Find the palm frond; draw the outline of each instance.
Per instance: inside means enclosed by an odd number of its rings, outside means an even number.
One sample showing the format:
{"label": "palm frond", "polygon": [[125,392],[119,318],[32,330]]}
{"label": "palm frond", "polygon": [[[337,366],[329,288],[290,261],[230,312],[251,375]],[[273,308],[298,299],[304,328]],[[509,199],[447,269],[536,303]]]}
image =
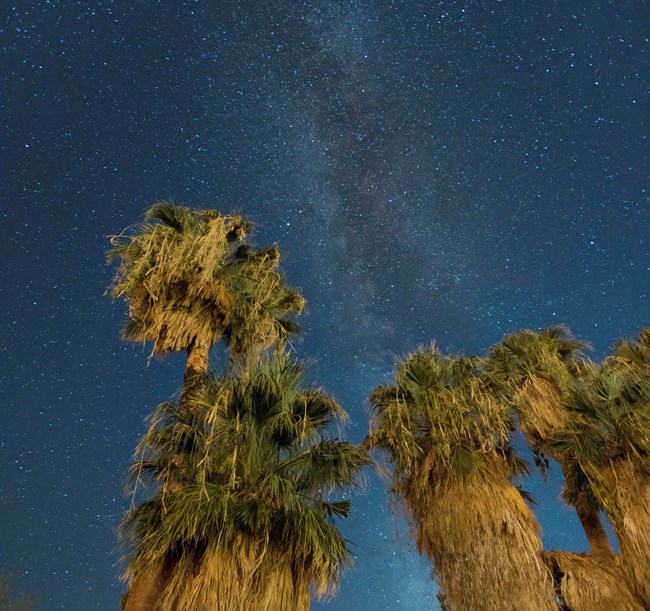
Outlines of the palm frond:
{"label": "palm frond", "polygon": [[644,368],[647,372],[650,365],[650,327],[640,330],[639,336],[639,340],[625,339],[619,340],[613,347],[610,353],[611,357],[621,360],[629,364],[637,367]]}
{"label": "palm frond", "polygon": [[225,216],[213,210],[199,210],[176,205],[169,202],[157,202],[146,211],[144,223],[112,238],[108,259],[120,263],[108,292],[116,299],[124,297],[129,305],[129,317],[138,333],[125,333],[126,338],[153,342],[155,353],[184,350],[195,344],[209,347],[224,336],[234,352],[243,352],[252,347],[264,349],[276,343],[284,343],[296,327],[284,321],[288,315],[300,313],[305,302],[299,292],[289,287],[279,270],[279,252],[275,246],[254,250],[245,241],[251,224],[239,216]]}
{"label": "palm frond", "polygon": [[[159,406],[137,450],[132,472],[141,484],[150,482],[153,496],[136,506],[124,519],[123,532],[129,565],[126,576],[133,582],[146,571],[170,558],[177,558],[170,579],[178,588],[175,595],[168,584],[159,604],[170,610],[187,596],[191,598],[210,596],[211,568],[217,557],[230,557],[234,567],[246,567],[257,577],[267,554],[277,566],[286,566],[295,583],[289,591],[306,593],[311,588],[322,596],[334,590],[340,569],[350,565],[351,554],[333,522],[349,513],[349,499],[337,499],[335,495],[360,486],[360,470],[371,462],[366,450],[328,436],[328,428],[346,416],[341,407],[321,390],[306,386],[304,367],[281,352],[238,361],[228,373],[209,379],[193,407],[168,403]],[[253,588],[257,602],[269,595],[266,584],[255,578],[249,583],[238,568],[230,583],[232,597],[218,594],[213,607],[241,611],[257,607],[231,606],[236,598],[252,605],[250,597],[239,598],[247,588]],[[247,557],[257,549],[260,566],[251,570]],[[193,584],[190,596],[187,583]]]}
{"label": "palm frond", "polygon": [[[188,209],[177,206],[171,202],[165,201],[159,201],[150,207],[145,213],[145,220],[150,221],[158,221],[169,227],[179,233],[189,229],[190,222],[189,220],[192,216]],[[196,228],[196,223],[191,223],[192,228]]]}

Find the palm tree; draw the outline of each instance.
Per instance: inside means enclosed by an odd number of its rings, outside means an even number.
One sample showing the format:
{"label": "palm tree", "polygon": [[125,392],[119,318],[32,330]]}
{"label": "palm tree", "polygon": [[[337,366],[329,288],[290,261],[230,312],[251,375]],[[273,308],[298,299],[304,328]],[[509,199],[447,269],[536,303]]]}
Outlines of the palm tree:
{"label": "palm tree", "polygon": [[569,456],[576,461],[588,480],[592,491],[598,502],[605,510],[619,541],[620,551],[618,560],[629,585],[646,608],[650,608],[650,378],[642,368],[632,365],[619,358],[609,358],[599,365],[587,362],[582,364],[567,409],[569,416],[565,428],[557,433],[552,440],[553,450],[561,456]]}
{"label": "palm tree", "polygon": [[[125,297],[129,307],[129,315],[123,330],[124,338],[131,341],[153,341],[153,354],[184,350],[188,353],[180,401],[186,403],[199,391],[208,370],[209,348],[222,338],[232,357],[252,349],[260,350],[273,344],[281,344],[300,329],[285,315],[301,312],[305,301],[298,292],[288,287],[279,271],[279,252],[275,246],[255,251],[245,241],[251,229],[251,223],[238,216],[224,216],[213,210],[200,210],[159,202],[146,211],[144,223],[111,238],[109,261],[120,261],[110,291],[114,299]],[[129,593],[129,608],[140,608],[138,600],[146,601],[156,595],[156,585],[166,582],[166,565],[162,564],[145,579],[131,584],[136,590]]]}
{"label": "palm tree", "polygon": [[394,384],[377,387],[371,395],[371,430],[366,443],[387,452],[393,464],[391,491],[403,501],[415,524],[418,550],[431,558],[446,604],[453,609],[482,609],[487,611],[509,609],[555,609],[551,576],[541,560],[542,548],[535,519],[521,493],[511,482],[511,475],[524,471],[525,463],[515,455],[508,442],[512,427],[508,408],[495,398],[479,375],[480,360],[473,358],[454,358],[441,355],[433,346],[421,349],[398,363]]}
{"label": "palm tree", "polygon": [[124,338],[131,341],[153,342],[153,353],[158,354],[174,351],[188,351],[182,396],[187,397],[190,390],[207,372],[209,348],[223,338],[232,354],[240,354],[252,347],[265,348],[284,341],[300,329],[285,315],[302,312],[304,300],[298,292],[288,287],[279,271],[279,252],[275,246],[255,251],[244,241],[250,232],[251,223],[239,216],[224,216],[213,210],[198,210],[159,201],[146,211],[144,223],[125,233],[111,237],[110,261],[120,261],[110,292],[114,299],[125,297],[129,307],[129,315],[123,331]]}
{"label": "palm tree", "polygon": [[554,326],[541,331],[523,330],[509,335],[490,349],[486,363],[487,376],[496,390],[511,403],[518,416],[520,427],[529,445],[543,463],[547,455],[559,461],[564,475],[563,499],[575,509],[589,542],[591,553],[596,557],[611,560],[614,554],[599,516],[600,507],[590,488],[588,479],[570,453],[558,454],[549,443],[554,434],[566,426],[567,415],[565,405],[573,389],[575,368],[580,358],[580,350],[588,346],[586,342],[576,339],[566,327]]}
{"label": "palm tree", "polygon": [[334,592],[340,570],[351,562],[351,554],[345,541],[333,523],[335,518],[348,516],[349,501],[335,496],[358,485],[361,467],[370,463],[367,453],[357,446],[328,437],[327,430],[347,417],[341,407],[322,390],[305,386],[304,367],[284,354],[256,356],[234,363],[224,376],[211,379],[196,399],[203,409],[197,410],[182,402],[161,404],[154,414],[150,428],[138,447],[133,473],[136,480],[149,480],[156,487],[153,495],[126,515],[123,532],[128,544],[129,562],[126,574],[132,585],[142,576],[163,575],[146,607],[126,606],[135,609],[218,611],[297,611],[309,609],[310,592],[319,597]]}

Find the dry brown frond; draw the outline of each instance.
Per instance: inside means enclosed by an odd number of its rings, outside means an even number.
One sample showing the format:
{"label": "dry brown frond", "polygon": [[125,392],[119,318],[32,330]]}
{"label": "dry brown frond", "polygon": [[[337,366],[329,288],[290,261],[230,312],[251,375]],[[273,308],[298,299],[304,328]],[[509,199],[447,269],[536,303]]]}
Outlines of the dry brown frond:
{"label": "dry brown frond", "polygon": [[650,477],[629,460],[620,460],[612,464],[605,476],[605,480],[614,484],[610,502],[606,504],[607,513],[618,538],[620,547],[619,557],[621,568],[630,586],[647,607],[650,608]]}
{"label": "dry brown frond", "polygon": [[[198,337],[198,343],[212,345],[221,334],[232,309],[233,297],[224,282],[216,274],[230,254],[227,233],[238,220],[213,213],[208,218],[207,214],[192,232],[179,233],[160,224],[144,226],[140,233],[130,238],[130,250],[123,257],[113,282],[113,296],[127,296],[130,319],[138,324],[140,331],[132,338],[144,341],[153,341],[155,353],[184,350]],[[202,211],[195,211],[198,219]]]}
{"label": "dry brown frond", "polygon": [[434,572],[451,608],[462,610],[502,611],[506,609],[537,611],[555,609],[551,575],[542,561],[542,545],[537,533],[537,522],[518,491],[506,478],[504,465],[496,465],[493,477],[487,474],[469,485],[454,483],[431,491],[427,499],[405,497],[406,505],[413,510],[417,531],[417,543],[420,553],[425,552],[434,562]]}
{"label": "dry brown frond", "polygon": [[300,567],[292,566],[286,557],[273,553],[264,542],[252,542],[242,536],[232,550],[225,550],[216,545],[199,557],[191,554],[185,555],[175,564],[173,572],[156,606],[155,611],[307,611],[309,607],[309,579]]}
{"label": "dry brown frond", "polygon": [[644,607],[639,603],[623,578],[621,569],[616,560],[597,560],[589,555],[554,550],[544,553],[544,558],[554,577],[556,593],[572,611],[614,611],[618,609],[628,611],[643,611]]}
{"label": "dry brown frond", "polygon": [[545,441],[554,433],[564,426],[566,418],[563,412],[561,394],[555,385],[545,378],[533,374],[515,394],[514,399],[520,418],[521,428],[531,445],[539,447],[545,445]]}

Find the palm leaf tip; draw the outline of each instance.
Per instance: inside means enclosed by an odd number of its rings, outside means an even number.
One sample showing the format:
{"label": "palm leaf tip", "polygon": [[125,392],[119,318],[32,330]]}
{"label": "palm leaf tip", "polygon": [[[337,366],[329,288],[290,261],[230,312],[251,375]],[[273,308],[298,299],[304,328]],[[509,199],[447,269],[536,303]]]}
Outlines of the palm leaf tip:
{"label": "palm leaf tip", "polygon": [[349,500],[342,500],[344,501],[328,502],[318,502],[317,507],[323,511],[329,520],[333,521],[335,517],[340,517],[347,518],[349,515],[351,504]]}
{"label": "palm leaf tip", "polygon": [[639,334],[641,343],[645,346],[645,347],[650,348],[650,327],[649,327],[642,329]]}
{"label": "palm leaf tip", "polygon": [[159,201],[148,208],[145,212],[145,220],[150,221],[158,221],[178,232],[182,231],[184,224],[184,218],[190,214],[189,209],[178,206],[168,201]]}

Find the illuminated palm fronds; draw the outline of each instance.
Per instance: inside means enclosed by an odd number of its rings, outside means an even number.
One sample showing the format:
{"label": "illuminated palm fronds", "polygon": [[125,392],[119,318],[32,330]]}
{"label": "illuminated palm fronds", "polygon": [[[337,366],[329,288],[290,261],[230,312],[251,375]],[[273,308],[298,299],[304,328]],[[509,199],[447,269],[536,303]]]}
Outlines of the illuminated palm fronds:
{"label": "illuminated palm fronds", "polygon": [[565,326],[554,326],[541,331],[523,330],[509,335],[490,349],[485,367],[487,376],[495,390],[512,405],[518,417],[519,425],[531,448],[539,458],[540,464],[545,464],[546,455],[560,462],[564,476],[564,489],[562,498],[576,510],[590,545],[591,552],[597,556],[612,559],[613,551],[599,517],[600,507],[589,486],[589,481],[581,471],[578,464],[569,452],[557,454],[548,443],[554,434],[566,426],[568,415],[564,407],[573,390],[576,370],[582,358],[581,350],[588,347],[587,343],[575,338]]}
{"label": "illuminated palm fronds", "polygon": [[522,430],[526,435],[531,446],[544,450],[545,440],[556,430],[564,425],[563,398],[571,392],[573,381],[572,367],[577,363],[580,353],[588,344],[573,337],[569,330],[561,326],[555,326],[540,331],[524,330],[509,335],[490,349],[486,363],[486,373],[493,384],[512,404],[518,414]]}
{"label": "illuminated palm fronds", "polygon": [[329,427],[345,420],[343,409],[322,390],[304,387],[304,369],[282,354],[239,362],[231,373],[208,382],[199,400],[204,409],[195,410],[185,405],[163,404],[155,412],[151,426],[139,446],[132,472],[136,480],[148,480],[158,484],[158,492],[132,510],[125,520],[124,529],[130,561],[126,574],[131,581],[146,571],[170,565],[168,580],[156,606],[158,610],[289,611],[309,608],[310,592],[320,597],[334,592],[340,570],[350,564],[351,556],[347,544],[332,521],[349,513],[349,500],[332,496],[358,486],[360,469],[370,461],[364,449],[326,436]]}
{"label": "illuminated palm fronds", "polygon": [[124,328],[124,337],[131,341],[152,341],[155,353],[185,350],[195,345],[209,347],[224,336],[234,351],[243,352],[252,345],[266,347],[278,341],[283,341],[298,328],[284,316],[302,311],[305,302],[298,292],[288,287],[279,271],[279,251],[274,247],[254,251],[245,241],[251,229],[251,223],[239,216],[224,216],[213,210],[201,210],[160,202],[147,210],[144,223],[120,235],[111,237],[110,261],[117,260],[119,264],[110,292],[114,298],[125,297],[129,306],[129,317]]}
{"label": "illuminated palm fronds", "polygon": [[638,341],[625,338],[618,341],[614,346],[611,352],[611,357],[618,359],[636,367],[643,369],[650,374],[650,327],[640,330]]}

